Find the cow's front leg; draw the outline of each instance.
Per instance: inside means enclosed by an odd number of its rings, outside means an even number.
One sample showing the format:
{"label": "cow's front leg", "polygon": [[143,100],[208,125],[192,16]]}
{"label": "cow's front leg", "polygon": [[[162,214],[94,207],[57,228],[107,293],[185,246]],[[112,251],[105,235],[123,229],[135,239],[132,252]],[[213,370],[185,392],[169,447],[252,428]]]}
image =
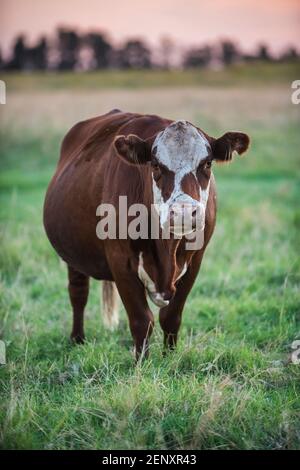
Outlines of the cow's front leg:
{"label": "cow's front leg", "polygon": [[135,353],[137,361],[141,356],[147,358],[149,346],[149,339],[152,333],[154,324],[154,317],[147,303],[145,289],[143,285],[136,275],[132,273],[121,276],[119,272],[115,277],[115,280],[119,293],[128,315],[130,328],[133,337],[135,348]]}
{"label": "cow's front leg", "polygon": [[181,323],[183,309],[188,295],[193,285],[199,269],[203,255],[203,252],[199,252],[194,255],[186,273],[178,282],[176,292],[173,298],[167,307],[160,309],[159,316],[160,324],[164,333],[164,346],[170,349],[174,349],[177,343],[178,333]]}

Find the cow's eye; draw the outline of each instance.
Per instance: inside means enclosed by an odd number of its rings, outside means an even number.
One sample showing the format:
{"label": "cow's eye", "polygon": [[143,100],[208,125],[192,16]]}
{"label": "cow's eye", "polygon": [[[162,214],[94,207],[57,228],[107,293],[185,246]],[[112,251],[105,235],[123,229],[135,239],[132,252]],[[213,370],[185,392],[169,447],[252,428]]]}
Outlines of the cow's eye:
{"label": "cow's eye", "polygon": [[212,162],[211,161],[207,161],[204,165],[205,170],[206,169],[210,169],[212,165]]}

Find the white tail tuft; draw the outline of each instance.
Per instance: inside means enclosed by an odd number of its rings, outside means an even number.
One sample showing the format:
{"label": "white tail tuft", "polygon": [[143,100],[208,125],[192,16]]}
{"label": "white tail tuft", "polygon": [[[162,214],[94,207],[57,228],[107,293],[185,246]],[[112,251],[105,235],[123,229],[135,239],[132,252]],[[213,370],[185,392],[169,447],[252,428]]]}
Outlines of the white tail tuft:
{"label": "white tail tuft", "polygon": [[118,309],[119,305],[119,296],[117,288],[114,282],[108,281],[102,281],[102,309],[103,319],[104,325],[110,329],[114,329],[118,325],[119,321]]}

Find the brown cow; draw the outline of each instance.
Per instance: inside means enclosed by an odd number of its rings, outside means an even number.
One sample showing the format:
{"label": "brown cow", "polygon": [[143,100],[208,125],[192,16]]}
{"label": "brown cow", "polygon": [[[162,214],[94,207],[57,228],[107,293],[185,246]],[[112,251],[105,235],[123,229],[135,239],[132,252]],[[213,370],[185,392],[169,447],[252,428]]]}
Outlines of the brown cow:
{"label": "brown cow", "polygon": [[[44,209],[44,225],[50,241],[57,252],[68,266],[70,300],[73,308],[73,326],[71,337],[78,344],[84,341],[83,317],[89,289],[89,276],[103,281],[103,313],[109,326],[117,323],[116,296],[118,290],[128,315],[131,332],[135,343],[136,357],[147,353],[149,338],[153,329],[154,319],[146,298],[147,293],[153,302],[160,307],[159,318],[164,334],[164,346],[175,347],[184,304],[198,273],[204,252],[214,230],[216,215],[216,188],[211,166],[214,160],[223,162],[231,160],[234,150],[241,154],[247,150],[250,138],[241,132],[229,132],[217,139],[211,137],[190,123],[182,120],[176,122],[153,115],[140,115],[114,110],[106,114],[77,124],[68,132],[63,141],[58,166],[47,192]],[[117,220],[120,215],[119,196],[127,196],[128,206],[139,203],[150,209],[151,204],[155,204],[159,222],[159,236],[156,240],[149,236],[134,239],[120,236],[102,239],[97,236],[96,230],[99,219],[97,209],[101,203],[110,204],[116,209]],[[196,230],[196,222],[201,218],[204,241],[198,249],[186,250],[187,232],[183,231],[179,237],[175,214],[186,215],[186,206],[191,207],[190,216],[192,230]],[[164,239],[161,234],[167,220],[171,235],[169,239]]]}

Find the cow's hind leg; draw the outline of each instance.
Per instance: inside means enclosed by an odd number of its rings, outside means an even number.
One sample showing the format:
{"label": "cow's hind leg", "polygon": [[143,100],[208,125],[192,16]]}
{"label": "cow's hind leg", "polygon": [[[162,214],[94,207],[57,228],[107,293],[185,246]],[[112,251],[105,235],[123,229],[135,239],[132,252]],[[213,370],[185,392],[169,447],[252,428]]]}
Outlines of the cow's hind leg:
{"label": "cow's hind leg", "polygon": [[68,286],[70,299],[73,310],[73,326],[71,334],[71,339],[76,343],[81,345],[84,341],[84,310],[87,302],[89,290],[89,277],[73,269],[72,267],[68,266],[68,270],[69,284]]}

